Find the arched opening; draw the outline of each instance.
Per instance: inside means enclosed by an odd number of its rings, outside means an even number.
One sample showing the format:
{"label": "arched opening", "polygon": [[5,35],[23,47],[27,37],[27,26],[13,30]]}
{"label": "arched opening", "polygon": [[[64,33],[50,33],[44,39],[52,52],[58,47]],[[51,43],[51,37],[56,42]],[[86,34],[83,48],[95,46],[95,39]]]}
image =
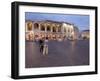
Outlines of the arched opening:
{"label": "arched opening", "polygon": [[50,26],[48,24],[47,29],[47,31],[50,31]]}
{"label": "arched opening", "polygon": [[59,25],[58,30],[58,32],[61,32],[61,27]]}
{"label": "arched opening", "polygon": [[41,25],[41,31],[45,31],[45,26],[43,25]]}
{"label": "arched opening", "polygon": [[28,23],[27,24],[27,30],[30,31],[32,30],[32,23],[30,22]]}
{"label": "arched opening", "polygon": [[56,32],[56,27],[53,27],[53,32]]}
{"label": "arched opening", "polygon": [[39,24],[38,23],[34,23],[34,29],[38,29],[39,28]]}

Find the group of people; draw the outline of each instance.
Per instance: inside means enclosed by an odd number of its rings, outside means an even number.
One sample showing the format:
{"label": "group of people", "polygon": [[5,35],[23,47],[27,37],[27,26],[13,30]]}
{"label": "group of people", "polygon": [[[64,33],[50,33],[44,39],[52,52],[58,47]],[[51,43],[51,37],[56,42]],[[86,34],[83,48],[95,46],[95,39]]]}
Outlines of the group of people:
{"label": "group of people", "polygon": [[47,55],[48,53],[48,37],[44,38],[46,39],[42,38],[39,40],[40,51],[43,55]]}

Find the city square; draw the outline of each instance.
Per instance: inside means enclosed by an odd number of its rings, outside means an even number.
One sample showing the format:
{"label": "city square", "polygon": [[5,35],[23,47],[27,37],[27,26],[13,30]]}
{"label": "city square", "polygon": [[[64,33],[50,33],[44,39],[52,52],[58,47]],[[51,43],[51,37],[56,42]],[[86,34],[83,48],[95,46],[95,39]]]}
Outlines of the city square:
{"label": "city square", "polygon": [[50,40],[52,41],[48,41],[48,55],[42,55],[44,54],[40,53],[39,49],[39,45],[38,42],[27,41],[25,45],[26,45],[25,63],[26,63],[25,66],[27,68],[43,67],[51,67],[66,66],[72,66],[85,65],[89,65],[89,40],[80,40],[72,41],[68,40],[64,41],[59,41],[61,42],[54,40]]}

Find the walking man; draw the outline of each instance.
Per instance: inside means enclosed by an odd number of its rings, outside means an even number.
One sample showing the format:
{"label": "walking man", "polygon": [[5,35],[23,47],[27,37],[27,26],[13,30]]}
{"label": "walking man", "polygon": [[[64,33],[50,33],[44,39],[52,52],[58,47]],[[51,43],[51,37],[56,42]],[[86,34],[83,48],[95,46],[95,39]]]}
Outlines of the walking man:
{"label": "walking man", "polygon": [[40,48],[40,52],[43,53],[44,43],[43,39],[40,39],[39,42]]}

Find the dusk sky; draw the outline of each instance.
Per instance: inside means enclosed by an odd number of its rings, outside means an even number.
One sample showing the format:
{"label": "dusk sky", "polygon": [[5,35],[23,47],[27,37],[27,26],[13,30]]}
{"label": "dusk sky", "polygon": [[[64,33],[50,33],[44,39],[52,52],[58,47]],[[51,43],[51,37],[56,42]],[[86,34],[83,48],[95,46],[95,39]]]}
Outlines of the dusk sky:
{"label": "dusk sky", "polygon": [[53,14],[49,13],[39,13],[29,12],[25,12],[25,20],[39,21],[46,20],[50,20],[62,22],[62,21],[65,22],[71,23],[78,27],[80,31],[81,30],[85,30],[89,29],[89,15],[80,15],[66,14],[55,14],[51,13]]}

